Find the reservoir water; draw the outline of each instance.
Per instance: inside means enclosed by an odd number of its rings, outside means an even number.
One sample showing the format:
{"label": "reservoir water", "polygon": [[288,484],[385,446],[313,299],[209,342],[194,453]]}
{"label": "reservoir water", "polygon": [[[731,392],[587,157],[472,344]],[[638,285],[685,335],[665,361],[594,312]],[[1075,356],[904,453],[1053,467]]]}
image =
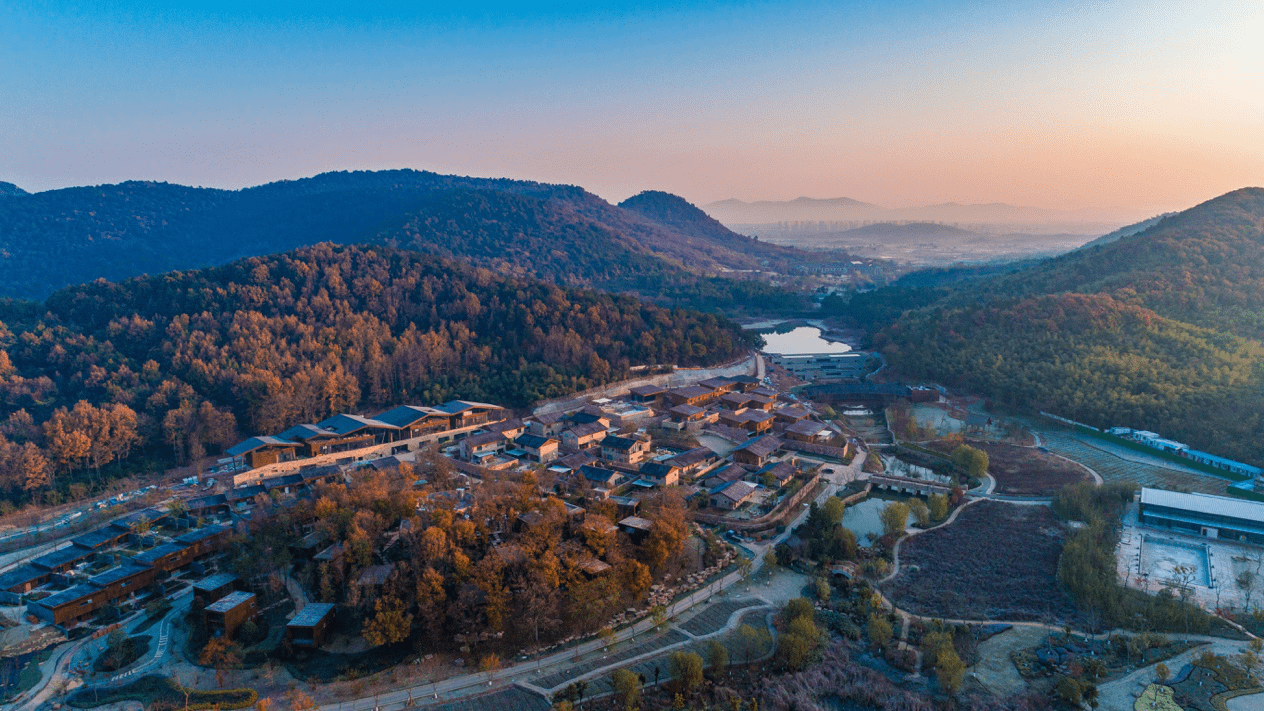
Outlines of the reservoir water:
{"label": "reservoir water", "polygon": [[880,517],[881,511],[891,500],[871,496],[859,502],[847,506],[842,519],[842,525],[853,532],[856,537],[858,545],[862,547],[870,547],[872,543],[868,536],[872,533],[875,538],[882,535],[883,529]]}
{"label": "reservoir water", "polygon": [[811,326],[800,326],[784,333],[762,333],[765,343],[763,351],[767,353],[778,354],[810,354],[843,353],[853,350],[848,344],[828,340],[822,337],[822,329]]}

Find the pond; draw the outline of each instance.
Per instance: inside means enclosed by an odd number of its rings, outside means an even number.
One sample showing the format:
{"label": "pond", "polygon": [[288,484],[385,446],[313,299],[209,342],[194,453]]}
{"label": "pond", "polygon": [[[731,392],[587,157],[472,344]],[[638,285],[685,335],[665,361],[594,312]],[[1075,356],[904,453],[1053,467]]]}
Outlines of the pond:
{"label": "pond", "polygon": [[[847,506],[842,519],[842,525],[850,530],[855,534],[859,547],[869,547],[873,544],[868,535],[873,534],[875,539],[883,534],[883,528],[880,517],[881,510],[893,500],[870,496],[863,500]],[[909,521],[913,520],[910,514]]]}
{"label": "pond", "polygon": [[848,344],[824,339],[822,329],[811,326],[798,326],[784,333],[762,333],[765,343],[764,352],[774,354],[810,354],[843,353],[849,352],[853,349]]}

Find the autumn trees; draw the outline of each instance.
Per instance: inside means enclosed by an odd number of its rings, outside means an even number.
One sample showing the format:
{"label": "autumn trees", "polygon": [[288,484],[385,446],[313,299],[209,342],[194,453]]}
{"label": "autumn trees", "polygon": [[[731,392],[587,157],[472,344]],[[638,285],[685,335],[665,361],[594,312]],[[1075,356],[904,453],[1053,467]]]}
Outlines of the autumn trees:
{"label": "autumn trees", "polygon": [[[300,422],[316,422],[336,412],[384,408],[404,402],[433,403],[459,397],[519,406],[622,378],[632,365],[668,363],[699,365],[734,358],[751,346],[751,336],[721,318],[682,309],[667,309],[638,300],[517,279],[408,252],[324,244],[285,254],[249,259],[218,268],[134,279],[121,284],[100,282],[69,288],[51,296],[43,309],[0,304],[0,421],[0,433],[12,443],[37,445],[57,475],[81,469],[95,474],[139,446],[146,454],[183,464],[220,451],[243,435],[274,434]],[[26,500],[24,477],[1,477],[11,500]]]}

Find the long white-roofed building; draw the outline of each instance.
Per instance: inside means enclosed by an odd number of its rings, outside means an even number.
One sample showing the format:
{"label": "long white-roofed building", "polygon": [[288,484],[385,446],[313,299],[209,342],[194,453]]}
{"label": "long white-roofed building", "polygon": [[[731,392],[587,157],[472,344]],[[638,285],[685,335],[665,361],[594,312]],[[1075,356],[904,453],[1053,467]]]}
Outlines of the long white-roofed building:
{"label": "long white-roofed building", "polygon": [[1148,488],[1142,488],[1138,513],[1140,522],[1144,525],[1165,528],[1184,533],[1212,538],[1264,545],[1264,503],[1233,498],[1196,493],[1184,493]]}

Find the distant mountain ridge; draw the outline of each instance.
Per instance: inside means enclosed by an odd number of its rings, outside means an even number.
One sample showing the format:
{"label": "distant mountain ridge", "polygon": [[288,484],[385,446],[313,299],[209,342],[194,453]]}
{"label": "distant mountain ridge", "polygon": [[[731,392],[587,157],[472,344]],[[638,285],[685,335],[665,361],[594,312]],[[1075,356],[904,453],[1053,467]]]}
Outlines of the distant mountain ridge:
{"label": "distant mountain ridge", "polygon": [[951,202],[922,206],[890,208],[845,197],[822,199],[801,197],[786,201],[757,201],[749,202],[733,199],[720,200],[701,206],[706,212],[728,226],[754,225],[787,222],[838,222],[861,221],[887,222],[914,221],[972,224],[1021,225],[1049,224],[1065,226],[1081,225],[1080,231],[1100,234],[1099,227],[1110,223],[1109,229],[1128,221],[1129,211],[1102,209],[1073,210],[1067,211],[999,203],[965,204]]}
{"label": "distant mountain ridge", "polygon": [[16,185],[8,182],[0,181],[0,197],[7,196],[13,196],[28,195],[29,193]]}
{"label": "distant mountain ridge", "polygon": [[[808,256],[791,248],[768,245],[734,233],[712,220],[673,211],[680,217],[670,224],[653,219],[647,204],[667,197],[643,198],[630,204],[642,211],[617,207],[578,187],[513,180],[440,175],[422,170],[328,172],[310,178],[279,182],[233,191],[140,181],[30,193],[19,191],[0,201],[0,295],[39,299],[61,286],[223,264],[244,257],[275,253],[321,242],[386,242],[486,264],[510,262],[504,256],[517,252],[520,274],[555,279],[558,283],[620,289],[634,288],[625,271],[653,273],[655,281],[676,283],[729,270],[781,269]],[[583,268],[557,269],[567,261],[578,261]],[[497,215],[494,221],[478,215],[485,207]]]}
{"label": "distant mountain ridge", "polygon": [[1097,426],[1119,425],[1153,430],[1211,452],[1264,465],[1264,188],[1244,188],[1218,197],[1181,212],[1148,220],[1135,231],[1015,270],[955,284],[943,279],[905,278],[900,286],[857,296],[837,310],[874,329],[873,345],[884,353],[895,372],[979,393],[1009,408],[1049,411]]}

